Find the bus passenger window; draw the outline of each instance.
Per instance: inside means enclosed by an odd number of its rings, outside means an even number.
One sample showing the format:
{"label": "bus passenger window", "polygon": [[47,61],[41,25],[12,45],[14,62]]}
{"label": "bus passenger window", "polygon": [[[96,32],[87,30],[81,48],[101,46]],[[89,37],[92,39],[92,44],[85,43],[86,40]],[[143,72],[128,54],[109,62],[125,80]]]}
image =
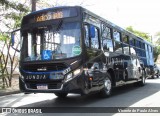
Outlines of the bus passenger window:
{"label": "bus passenger window", "polygon": [[141,43],[141,48],[145,50],[145,44],[143,43]]}
{"label": "bus passenger window", "polygon": [[118,41],[118,42],[122,41],[120,39],[120,33],[118,31],[114,30],[113,34],[114,40]]}
{"label": "bus passenger window", "polygon": [[124,34],[122,34],[122,38],[123,42],[124,43],[128,44],[129,43],[128,40],[128,36]]}
{"label": "bus passenger window", "polygon": [[94,29],[95,35],[94,37],[90,37],[89,33],[90,35],[89,30],[89,26],[87,25],[84,26],[85,30],[85,43],[86,47],[92,48],[99,49],[99,42],[98,29],[94,27],[91,29]]}
{"label": "bus passenger window", "polygon": [[133,39],[133,46],[136,46],[136,41],[137,40]]}
{"label": "bus passenger window", "polygon": [[89,33],[88,26],[86,25],[84,26],[85,30],[85,44],[88,48],[89,46]]}
{"label": "bus passenger window", "polygon": [[98,34],[98,30],[99,29],[95,28],[95,37],[91,38],[91,48],[94,48],[99,49],[99,43]]}
{"label": "bus passenger window", "polygon": [[111,37],[111,29],[109,27],[105,26],[102,33],[102,46],[104,51],[108,51],[113,52],[113,43]]}
{"label": "bus passenger window", "polygon": [[103,49],[104,51],[108,51],[113,52],[113,44],[111,39],[108,39],[104,38],[103,41]]}
{"label": "bus passenger window", "polygon": [[132,46],[134,46],[134,42],[133,38],[129,38],[129,44]]}
{"label": "bus passenger window", "polygon": [[105,27],[102,33],[102,37],[104,38],[111,39],[111,29],[109,27]]}
{"label": "bus passenger window", "polygon": [[122,53],[123,53],[122,46],[120,42],[116,42],[115,40],[114,44],[114,48],[115,52]]}

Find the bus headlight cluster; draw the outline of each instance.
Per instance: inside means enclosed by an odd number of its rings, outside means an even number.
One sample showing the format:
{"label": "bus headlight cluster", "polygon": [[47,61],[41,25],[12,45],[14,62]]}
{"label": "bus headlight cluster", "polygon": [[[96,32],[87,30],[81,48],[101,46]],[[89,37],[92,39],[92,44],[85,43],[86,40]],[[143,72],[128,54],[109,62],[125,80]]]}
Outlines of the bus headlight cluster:
{"label": "bus headlight cluster", "polygon": [[78,69],[73,72],[74,76],[77,76],[80,72],[82,70]]}
{"label": "bus headlight cluster", "polygon": [[67,74],[66,78],[66,82],[70,81],[72,79],[73,75],[74,74],[71,73]]}
{"label": "bus headlight cluster", "polygon": [[74,78],[75,77],[79,74],[80,74],[81,70],[79,69],[76,70],[66,75],[66,78],[65,82],[67,82]]}

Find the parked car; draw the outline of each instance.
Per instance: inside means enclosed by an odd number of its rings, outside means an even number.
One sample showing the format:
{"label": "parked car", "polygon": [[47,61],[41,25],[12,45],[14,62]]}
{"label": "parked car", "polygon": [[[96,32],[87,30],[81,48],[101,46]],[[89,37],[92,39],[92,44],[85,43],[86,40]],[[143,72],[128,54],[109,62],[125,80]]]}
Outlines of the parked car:
{"label": "parked car", "polygon": [[158,79],[160,75],[160,66],[156,64],[154,64],[153,71],[152,79],[153,78],[155,78],[155,75]]}

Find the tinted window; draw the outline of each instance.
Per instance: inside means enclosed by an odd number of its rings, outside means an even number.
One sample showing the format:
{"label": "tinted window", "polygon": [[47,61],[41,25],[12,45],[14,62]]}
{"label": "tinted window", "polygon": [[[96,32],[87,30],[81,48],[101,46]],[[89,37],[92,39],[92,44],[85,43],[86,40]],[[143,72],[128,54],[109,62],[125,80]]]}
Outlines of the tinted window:
{"label": "tinted window", "polygon": [[113,52],[113,44],[111,39],[108,39],[104,38],[103,41],[103,50],[105,51],[109,51]]}
{"label": "tinted window", "polygon": [[119,41],[121,41],[120,38],[120,33],[118,31],[114,30],[113,32],[113,36],[114,40],[121,42]]}
{"label": "tinted window", "polygon": [[136,46],[136,41],[137,40],[133,39],[133,46]]}
{"label": "tinted window", "polygon": [[110,28],[106,27],[105,26],[102,33],[102,37],[105,38],[111,39],[111,32]]}
{"label": "tinted window", "polygon": [[93,28],[96,30],[94,30],[95,32],[95,36],[91,38],[90,36],[89,38],[89,26],[87,25],[85,25],[84,29],[85,27],[85,42],[86,46],[90,48],[94,48],[99,49],[99,42],[98,33],[98,29],[97,28]]}
{"label": "tinted window", "polygon": [[116,42],[115,40],[114,44],[114,48],[115,52],[122,53],[122,46],[120,42]]}
{"label": "tinted window", "polygon": [[98,32],[98,30],[99,29],[95,28],[95,37],[93,38],[91,38],[91,48],[95,48],[98,49],[99,47]]}
{"label": "tinted window", "polygon": [[134,46],[134,43],[133,38],[130,38],[129,43],[130,45]]}
{"label": "tinted window", "polygon": [[85,25],[85,43],[88,48],[89,46],[89,32],[88,27],[89,26]]}
{"label": "tinted window", "polygon": [[122,34],[122,39],[123,43],[127,43],[128,45],[128,36],[124,34]]}
{"label": "tinted window", "polygon": [[145,44],[143,43],[141,43],[141,48],[144,49],[145,49]]}
{"label": "tinted window", "polygon": [[129,49],[129,48],[128,44],[123,44],[123,48],[124,54],[130,55],[128,54],[130,54]]}

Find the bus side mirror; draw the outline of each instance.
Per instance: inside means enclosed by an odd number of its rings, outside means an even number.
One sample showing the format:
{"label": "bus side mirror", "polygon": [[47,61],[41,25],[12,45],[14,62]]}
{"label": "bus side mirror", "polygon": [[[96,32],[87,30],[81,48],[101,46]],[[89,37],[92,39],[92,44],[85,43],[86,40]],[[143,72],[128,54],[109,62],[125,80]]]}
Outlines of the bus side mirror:
{"label": "bus side mirror", "polygon": [[15,35],[17,35],[17,34],[20,35],[20,32],[19,34],[17,33],[21,31],[20,30],[20,29],[18,29],[11,32],[11,46],[15,51],[20,52],[20,50],[18,50],[18,46],[14,47],[15,41]]}
{"label": "bus side mirror", "polygon": [[95,27],[92,25],[90,25],[89,28],[89,37],[91,38],[95,38]]}

